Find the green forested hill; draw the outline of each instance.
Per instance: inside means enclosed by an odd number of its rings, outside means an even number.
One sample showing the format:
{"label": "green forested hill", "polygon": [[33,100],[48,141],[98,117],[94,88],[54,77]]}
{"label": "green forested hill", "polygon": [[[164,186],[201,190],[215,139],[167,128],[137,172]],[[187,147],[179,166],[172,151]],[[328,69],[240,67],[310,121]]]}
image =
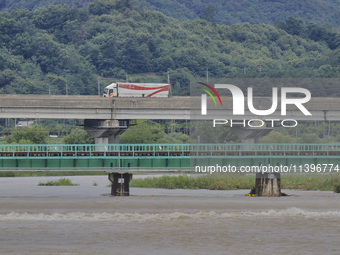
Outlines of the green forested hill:
{"label": "green forested hill", "polygon": [[24,9],[33,10],[44,7],[48,7],[50,5],[56,5],[61,4],[59,5],[68,4],[69,6],[76,7],[83,7],[87,5],[89,3],[94,1],[92,0],[0,0],[0,11],[12,11],[16,9]]}
{"label": "green forested hill", "polygon": [[[220,23],[226,24],[230,24],[247,22],[256,24],[261,23],[273,24],[278,19],[285,19],[290,16],[297,17],[306,22],[328,23],[336,27],[340,27],[340,22],[338,18],[340,14],[340,2],[336,0],[303,0],[299,1],[293,0],[237,0],[225,1],[220,1],[212,2],[216,13],[213,20]],[[195,12],[200,17],[204,17],[205,13],[204,12],[207,6],[206,1],[201,0],[199,6]],[[190,10],[190,1],[187,1],[187,6]]]}
{"label": "green forested hill", "polygon": [[[339,77],[340,51],[338,34],[324,28],[318,24],[310,23],[308,28],[301,20],[292,18],[279,22],[276,27],[264,24],[252,25],[248,23],[229,25],[212,23],[202,19],[189,20],[181,22],[158,12],[132,6],[131,1],[105,1],[99,0],[83,8],[65,6],[52,6],[31,11],[25,10],[0,13],[0,88],[2,93],[41,93],[66,94],[66,88],[70,94],[96,94],[98,75],[125,79],[126,74],[154,73],[159,81],[165,79],[167,70],[171,70],[171,79],[176,94],[187,93],[190,76],[204,76],[208,68],[210,77]],[[338,93],[332,90],[323,90],[324,95]],[[323,37],[317,36],[317,32]]]}
{"label": "green forested hill", "polygon": [[[129,0],[124,1],[133,2],[136,7],[142,5],[149,9],[157,10],[171,17],[181,20],[200,18],[207,18],[218,23],[231,25],[231,24],[248,22],[252,24],[257,24],[261,23],[272,24],[278,19],[285,19],[290,16],[296,17],[301,19],[305,22],[327,23],[334,27],[340,28],[340,1],[336,0],[238,0],[194,0],[137,0],[133,1]],[[0,0],[0,10],[5,10],[10,11],[15,9],[24,8],[32,10],[54,4],[66,4],[76,7],[83,7],[94,0]]]}
{"label": "green forested hill", "polygon": [[[290,16],[297,17],[306,22],[328,23],[335,27],[340,27],[340,22],[339,18],[340,14],[340,1],[336,0],[302,0],[298,1],[294,0],[220,0],[213,1],[199,0],[192,1],[190,0],[172,0],[168,1],[160,0],[147,0],[146,5],[162,12],[169,16],[182,20],[186,19],[203,18],[208,14],[205,12],[214,10],[214,15],[210,17],[214,22],[231,25],[231,24],[248,22],[254,24],[264,23],[269,24],[273,24],[278,19],[285,19]],[[213,8],[209,10],[209,6]]]}

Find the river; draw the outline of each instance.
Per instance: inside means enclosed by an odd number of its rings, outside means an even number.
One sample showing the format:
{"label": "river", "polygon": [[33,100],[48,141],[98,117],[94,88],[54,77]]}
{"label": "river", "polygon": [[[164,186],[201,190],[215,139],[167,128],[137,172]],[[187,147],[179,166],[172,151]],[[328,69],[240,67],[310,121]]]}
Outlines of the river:
{"label": "river", "polygon": [[218,191],[202,190],[174,190],[131,188],[131,197],[110,197],[107,176],[73,176],[68,178],[80,186],[62,187],[37,186],[39,182],[59,179],[61,177],[30,177],[0,178],[0,234],[1,254],[155,254],[310,254],[340,254],[340,195],[333,192],[282,190],[290,196],[277,198],[251,197],[244,196],[249,190]]}

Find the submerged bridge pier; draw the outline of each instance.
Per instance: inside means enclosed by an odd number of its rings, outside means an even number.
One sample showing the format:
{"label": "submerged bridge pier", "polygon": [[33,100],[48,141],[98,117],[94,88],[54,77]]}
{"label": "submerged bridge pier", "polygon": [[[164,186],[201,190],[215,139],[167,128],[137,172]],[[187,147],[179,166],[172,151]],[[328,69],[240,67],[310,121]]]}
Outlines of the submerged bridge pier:
{"label": "submerged bridge pier", "polygon": [[127,172],[125,173],[110,173],[108,174],[108,178],[111,182],[112,183],[111,188],[111,195],[114,196],[129,196],[130,194],[129,188],[129,184],[132,179],[132,174]]}
{"label": "submerged bridge pier", "polygon": [[281,196],[281,174],[279,173],[256,173],[255,186],[253,190],[253,193],[258,196],[277,197]]}

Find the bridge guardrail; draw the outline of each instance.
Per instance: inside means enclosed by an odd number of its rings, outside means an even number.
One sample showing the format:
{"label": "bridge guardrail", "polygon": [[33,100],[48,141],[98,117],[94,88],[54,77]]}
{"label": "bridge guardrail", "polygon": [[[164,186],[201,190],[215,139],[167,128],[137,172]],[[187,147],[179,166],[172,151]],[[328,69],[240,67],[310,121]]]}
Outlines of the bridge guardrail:
{"label": "bridge guardrail", "polygon": [[226,156],[231,155],[238,156],[255,155],[275,155],[279,153],[286,155],[302,155],[306,154],[311,155],[340,155],[340,143],[338,144],[44,144],[40,145],[24,144],[4,144],[0,145],[0,156],[4,156],[16,155],[16,153],[26,153],[28,156],[32,154],[39,154],[47,156],[51,153],[62,156],[63,154],[72,153],[76,156],[78,154],[90,156],[108,155],[115,156],[129,155],[130,156],[153,156],[157,155],[168,156],[172,156],[169,154],[176,154],[179,156],[197,156],[202,155],[209,156]]}

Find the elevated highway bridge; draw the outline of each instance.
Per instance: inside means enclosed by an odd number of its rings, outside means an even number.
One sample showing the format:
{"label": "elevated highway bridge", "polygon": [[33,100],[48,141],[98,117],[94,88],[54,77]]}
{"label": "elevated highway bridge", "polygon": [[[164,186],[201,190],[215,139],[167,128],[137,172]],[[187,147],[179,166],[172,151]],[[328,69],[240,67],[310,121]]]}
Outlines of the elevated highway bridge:
{"label": "elevated highway bridge", "polygon": [[[214,105],[213,100],[207,100],[208,115],[201,115],[201,97],[195,97],[143,98],[105,98],[97,96],[73,96],[51,95],[0,95],[0,118],[67,119],[84,119],[84,129],[95,138],[97,144],[107,144],[118,143],[120,134],[124,132],[129,125],[130,120],[146,119],[155,120],[207,120],[220,119],[224,120],[231,119],[235,121],[260,119],[262,122],[273,126],[267,128],[249,129],[238,127],[233,130],[237,137],[246,143],[254,142],[260,137],[266,135],[281,120],[286,119],[317,121],[336,121],[340,120],[340,98],[313,98],[308,102],[303,105],[313,116],[306,116],[294,105],[287,104],[287,111],[285,116],[281,116],[280,101],[275,112],[268,116],[257,116],[251,113],[246,105],[245,114],[241,116],[233,116],[233,101],[231,97],[222,97],[223,105]],[[270,109],[272,105],[271,99],[267,98],[254,98],[254,108],[258,110],[263,110]],[[269,120],[276,120],[275,124]]]}
{"label": "elevated highway bridge", "polygon": [[[72,96],[50,95],[0,95],[0,118],[29,118],[40,119],[44,118],[55,119],[80,119],[103,120],[161,119],[194,120],[225,118],[231,118],[233,102],[231,97],[222,98],[223,106],[215,106],[211,100],[208,100],[208,115],[201,115],[201,97],[180,97],[158,98],[104,98],[97,96]],[[285,119],[330,121],[335,121],[340,120],[340,98],[320,98],[314,97],[309,102],[303,105],[312,113],[312,116],[305,116],[298,108],[293,105],[288,105]],[[259,98],[254,100],[254,107],[257,109],[268,109],[272,106],[269,98]],[[279,105],[276,112],[264,118],[277,119],[282,119]],[[241,119],[258,119],[258,116],[254,116],[245,106],[245,114]]]}

